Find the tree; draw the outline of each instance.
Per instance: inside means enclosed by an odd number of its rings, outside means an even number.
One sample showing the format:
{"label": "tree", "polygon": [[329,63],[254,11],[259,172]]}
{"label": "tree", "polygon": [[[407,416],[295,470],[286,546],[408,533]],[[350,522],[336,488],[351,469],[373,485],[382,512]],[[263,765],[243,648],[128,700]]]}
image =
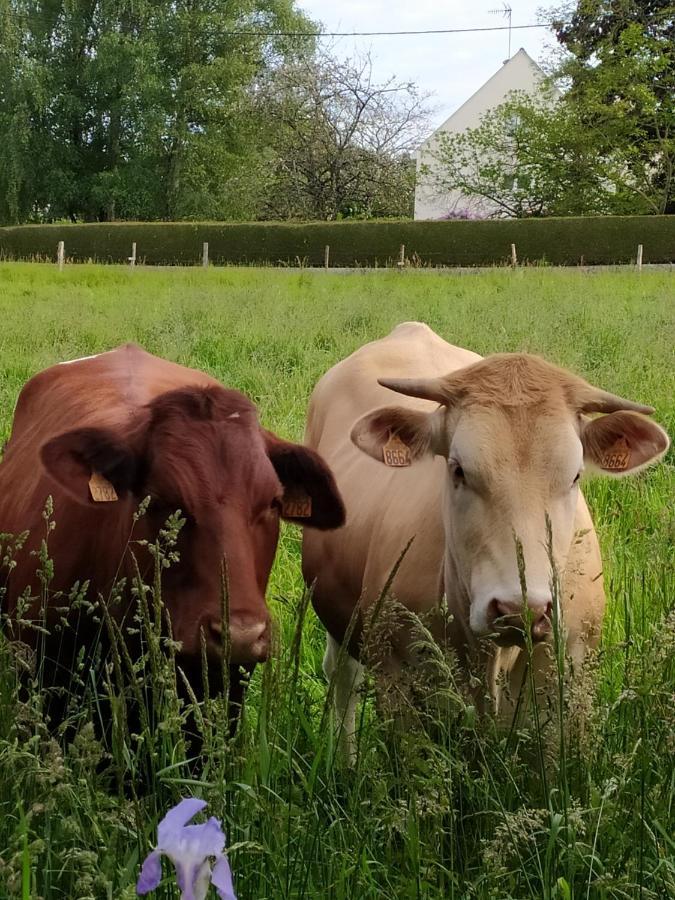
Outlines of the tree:
{"label": "tree", "polygon": [[623,189],[634,197],[636,208],[655,213],[675,212],[675,6],[667,0],[580,0],[557,11],[554,27],[558,40],[566,52],[557,75],[570,84],[565,103],[578,109],[581,120],[605,136],[602,153],[613,155],[623,172]]}
{"label": "tree", "polygon": [[564,49],[553,77],[564,89],[559,101],[547,100],[544,90],[539,98],[516,96],[484,118],[478,129],[440,138],[435,164],[422,177],[435,180],[442,189],[459,191],[477,201],[491,215],[515,216],[675,212],[675,6],[662,2],[637,3],[632,0],[582,0],[557,12],[556,34]]}
{"label": "tree", "polygon": [[461,205],[471,204],[474,214],[492,217],[524,217],[554,215],[577,215],[626,211],[623,194],[615,188],[614,162],[598,158],[599,135],[579,120],[576,109],[544,95],[538,98],[515,91],[506,102],[482,118],[479,126],[461,133],[439,133],[432,156],[433,163],[422,171],[421,179],[430,189],[462,193]]}
{"label": "tree", "polygon": [[0,215],[3,221],[78,219],[221,217],[227,214],[227,193],[221,187],[249,152],[242,140],[251,130],[240,126],[245,94],[251,82],[267,68],[313,44],[312,38],[287,46],[283,39],[265,36],[269,30],[310,31],[311,23],[294,9],[293,0],[70,0],[65,7],[59,0],[0,0],[0,145],[12,148],[0,164]]}
{"label": "tree", "polygon": [[426,127],[427,119],[426,98],[420,95],[413,85],[392,79],[382,84],[374,83],[370,59],[341,62],[324,53],[285,64],[257,83],[252,98],[253,105],[264,110],[270,142],[264,165],[269,173],[263,215],[269,218],[332,219],[341,216],[366,215],[411,215],[414,186],[414,164],[411,154]]}
{"label": "tree", "polygon": [[[671,0],[587,0],[574,3],[567,3],[552,14],[553,26],[558,41],[578,58],[589,59],[602,48],[608,45],[618,45],[623,31],[628,26],[637,24],[645,35],[664,43],[672,43],[675,38],[675,9]],[[551,20],[551,12],[546,15]]]}
{"label": "tree", "polygon": [[341,215],[410,215],[415,171],[410,152],[424,123],[424,103],[412,86],[393,82],[374,84],[370,63],[339,63],[325,54],[315,55],[314,25],[296,9],[294,0],[68,0],[0,0],[0,222],[78,220],[308,217],[331,218]]}
{"label": "tree", "polygon": [[0,145],[3,149],[0,153],[0,222],[16,223],[21,221],[27,202],[27,173],[24,160],[30,140],[28,107],[34,79],[33,74],[23,61],[23,35],[18,21],[11,13],[9,0],[0,0]]}

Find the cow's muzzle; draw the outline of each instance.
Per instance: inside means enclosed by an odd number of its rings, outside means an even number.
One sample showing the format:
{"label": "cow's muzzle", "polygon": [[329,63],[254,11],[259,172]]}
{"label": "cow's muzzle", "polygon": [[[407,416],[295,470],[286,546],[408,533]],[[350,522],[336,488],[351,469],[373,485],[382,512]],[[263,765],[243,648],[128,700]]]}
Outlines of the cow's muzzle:
{"label": "cow's muzzle", "polygon": [[270,651],[270,626],[269,619],[253,621],[233,619],[230,624],[229,641],[223,641],[222,624],[218,621],[209,622],[209,633],[206,639],[221,657],[224,649],[229,649],[229,662],[234,665],[240,665],[253,664],[266,661]]}
{"label": "cow's muzzle", "polygon": [[493,598],[490,602],[488,613],[488,624],[494,641],[500,646],[526,646],[526,630],[528,628],[533,645],[547,640],[551,633],[552,603],[551,599],[536,603],[530,602],[525,609],[521,600],[504,600]]}

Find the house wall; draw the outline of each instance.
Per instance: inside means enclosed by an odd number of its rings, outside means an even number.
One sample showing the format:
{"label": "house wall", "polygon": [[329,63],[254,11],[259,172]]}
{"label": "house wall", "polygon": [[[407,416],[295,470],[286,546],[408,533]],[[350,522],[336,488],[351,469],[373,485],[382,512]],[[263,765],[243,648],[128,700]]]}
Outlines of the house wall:
{"label": "house wall", "polygon": [[[415,194],[414,219],[437,219],[446,217],[459,210],[468,210],[479,216],[489,216],[497,208],[480,198],[463,196],[459,191],[448,192],[438,185],[434,174],[437,164],[433,158],[433,152],[440,133],[459,133],[478,126],[482,117],[490,110],[505,102],[508,94],[514,91],[522,91],[532,94],[538,93],[545,74],[522,48],[511,58],[501,68],[421,145],[417,153],[417,177]],[[429,167],[429,175],[421,174],[422,165]]]}

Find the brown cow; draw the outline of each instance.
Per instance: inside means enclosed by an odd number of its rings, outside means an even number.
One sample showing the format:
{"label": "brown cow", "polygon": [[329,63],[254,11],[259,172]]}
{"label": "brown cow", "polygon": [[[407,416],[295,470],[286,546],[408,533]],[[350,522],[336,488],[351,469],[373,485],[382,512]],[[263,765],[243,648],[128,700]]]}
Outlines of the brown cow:
{"label": "brown cow", "polygon": [[[89,597],[108,597],[114,580],[133,577],[130,541],[144,571],[149,574],[152,560],[137,541],[154,541],[169,515],[180,508],[186,521],[178,537],[179,560],[166,571],[162,595],[180,651],[180,661],[198,691],[200,684],[201,632],[206,640],[212,683],[222,685],[222,634],[221,621],[223,560],[229,583],[229,615],[232,674],[266,659],[269,649],[270,620],[265,595],[282,517],[319,529],[333,529],[343,524],[344,507],[329,469],[316,452],[278,438],[260,427],[254,405],[239,391],[227,389],[206,374],[158,358],[131,344],[99,355],[51,367],[30,379],[19,396],[10,438],[0,468],[0,532],[15,534],[28,530],[30,535],[8,580],[6,613],[13,618],[20,595],[29,586],[34,599],[40,594],[35,553],[46,534],[42,514],[47,496],[52,495],[55,529],[49,536],[49,554],[55,565],[49,592],[69,591],[75,582],[90,581]],[[84,616],[70,647],[65,643],[68,630],[44,648],[56,681],[61,668],[67,677],[75,652],[92,639],[92,626]],[[299,491],[309,502],[285,515],[281,504]],[[45,613],[47,628],[55,626],[60,613],[48,601]],[[20,617],[35,620],[41,617],[38,600]],[[150,496],[148,512],[134,523],[139,502]],[[23,630],[23,639],[30,641],[31,628]]]}
{"label": "brown cow", "polygon": [[[561,617],[568,653],[577,665],[598,640],[605,602],[598,540],[578,482],[585,467],[610,476],[630,475],[661,458],[670,444],[666,432],[646,416],[654,410],[595,388],[580,378],[529,354],[502,354],[481,359],[477,354],[448,344],[423,323],[403,323],[383,339],[369,343],[332,368],[317,384],[310,402],[306,439],[330,464],[347,506],[347,526],[334,534],[304,533],[303,568],[307,583],[315,582],[314,605],[329,633],[324,669],[328,677],[335,675],[339,649],[355,609],[361,613],[374,605],[407,543],[414,539],[390,587],[394,596],[413,612],[433,614],[444,594],[453,619],[449,635],[440,616],[436,637],[453,645],[460,659],[475,669],[481,664],[499,713],[510,716],[527,668],[524,628],[530,629],[538,684],[544,685],[550,664],[548,648],[554,602],[545,515],[552,525],[552,555],[562,580]],[[355,730],[354,686],[361,680],[359,635],[363,615],[358,615],[344,664],[337,674],[334,697],[348,739]],[[409,654],[409,639],[401,633],[389,662],[393,672]],[[527,582],[527,616],[524,607],[514,536],[520,538]],[[484,659],[485,636],[492,636],[497,647]]]}

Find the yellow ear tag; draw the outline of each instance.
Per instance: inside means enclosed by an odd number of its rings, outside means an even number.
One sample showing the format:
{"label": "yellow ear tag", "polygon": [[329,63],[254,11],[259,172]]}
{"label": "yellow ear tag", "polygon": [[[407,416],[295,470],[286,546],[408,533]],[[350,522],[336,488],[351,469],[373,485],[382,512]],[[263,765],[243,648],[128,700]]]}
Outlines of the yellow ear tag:
{"label": "yellow ear tag", "polygon": [[620,471],[625,470],[629,466],[631,455],[630,448],[626,439],[622,437],[605,453],[601,459],[601,467],[608,470]]}
{"label": "yellow ear tag", "polygon": [[410,449],[397,435],[391,435],[388,441],[383,447],[383,460],[386,465],[392,467],[406,467],[411,465],[411,454]]}
{"label": "yellow ear tag", "polygon": [[118,496],[112,484],[103,476],[99,473],[93,471],[89,483],[89,488],[92,499],[96,502],[112,502],[118,500]]}
{"label": "yellow ear tag", "polygon": [[310,496],[302,490],[297,490],[284,494],[281,511],[283,516],[287,518],[307,518],[311,517],[312,511],[312,501]]}

